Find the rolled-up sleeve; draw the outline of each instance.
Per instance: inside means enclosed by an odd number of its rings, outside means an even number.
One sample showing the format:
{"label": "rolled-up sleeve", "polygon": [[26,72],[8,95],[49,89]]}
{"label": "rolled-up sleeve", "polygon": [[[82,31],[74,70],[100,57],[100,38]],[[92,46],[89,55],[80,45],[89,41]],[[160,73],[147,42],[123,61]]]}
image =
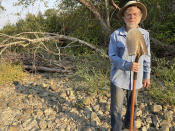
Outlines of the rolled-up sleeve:
{"label": "rolled-up sleeve", "polygon": [[117,40],[117,35],[114,34],[116,33],[113,33],[110,38],[109,49],[109,51],[108,52],[111,63],[112,64],[116,66],[117,68],[125,71],[129,71],[130,69],[131,62],[129,62],[125,60],[118,56]]}
{"label": "rolled-up sleeve", "polygon": [[150,42],[149,33],[147,33],[145,40],[146,40],[146,44],[148,52],[148,55],[145,55],[145,58],[143,62],[143,74],[144,72],[143,77],[144,79],[148,79],[146,78],[150,79],[150,74],[151,70],[150,65],[151,67],[151,57],[150,46]]}

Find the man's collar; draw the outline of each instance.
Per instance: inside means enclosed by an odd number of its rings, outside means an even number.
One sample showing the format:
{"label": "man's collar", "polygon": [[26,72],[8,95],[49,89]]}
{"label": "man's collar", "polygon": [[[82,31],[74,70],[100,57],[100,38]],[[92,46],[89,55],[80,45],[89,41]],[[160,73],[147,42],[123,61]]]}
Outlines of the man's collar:
{"label": "man's collar", "polygon": [[124,36],[128,35],[127,34],[127,33],[124,26],[120,29],[119,34],[119,35]]}
{"label": "man's collar", "polygon": [[[120,29],[119,34],[119,35],[124,36],[128,35],[127,34],[127,32],[125,26],[124,26]],[[139,26],[138,28],[142,35],[144,35],[144,34]]]}

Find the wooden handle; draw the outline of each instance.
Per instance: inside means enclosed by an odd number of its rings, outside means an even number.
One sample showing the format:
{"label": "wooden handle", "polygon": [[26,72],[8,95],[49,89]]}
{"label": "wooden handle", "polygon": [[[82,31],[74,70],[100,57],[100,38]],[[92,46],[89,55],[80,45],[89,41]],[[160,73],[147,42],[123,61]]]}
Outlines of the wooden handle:
{"label": "wooden handle", "polygon": [[130,122],[130,131],[133,131],[133,127],[134,117],[134,109],[135,101],[136,87],[136,80],[133,81],[133,85],[132,98],[131,109]]}
{"label": "wooden handle", "polygon": [[[133,81],[133,86],[132,95],[131,108],[130,121],[130,131],[133,131],[134,115],[134,109],[135,101],[136,87],[137,76],[137,72],[134,72]],[[139,59],[141,55],[142,54],[137,54],[135,61],[136,62],[138,63]]]}

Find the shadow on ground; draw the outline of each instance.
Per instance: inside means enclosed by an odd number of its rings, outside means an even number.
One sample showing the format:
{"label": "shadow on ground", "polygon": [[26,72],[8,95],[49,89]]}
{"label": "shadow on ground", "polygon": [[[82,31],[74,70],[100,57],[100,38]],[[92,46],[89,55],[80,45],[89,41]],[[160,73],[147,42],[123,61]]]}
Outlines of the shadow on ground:
{"label": "shadow on ground", "polygon": [[[32,83],[27,85],[28,86],[20,84],[18,81],[16,81],[13,83],[15,86],[15,90],[18,92],[23,94],[28,95],[36,96],[42,99],[44,99],[44,103],[46,103],[48,108],[52,108],[55,112],[56,110],[56,115],[58,116],[60,112],[65,114],[64,115],[69,119],[70,119],[74,120],[77,124],[77,127],[75,127],[79,130],[85,131],[86,129],[90,128],[96,131],[101,131],[101,129],[105,129],[105,127],[103,127],[97,126],[97,124],[93,122],[93,125],[92,123],[93,119],[92,121],[91,118],[87,119],[88,118],[84,115],[79,115],[81,114],[80,111],[78,114],[70,111],[72,110],[69,109],[75,108],[79,111],[79,110],[76,106],[76,104],[71,101],[69,101],[65,98],[61,96],[61,93],[63,92],[55,92],[50,89],[52,88],[46,88],[41,85],[33,85]],[[107,118],[103,117],[105,116],[100,116],[98,113],[98,115],[102,122],[103,121],[107,121],[105,120],[110,118]],[[75,101],[78,101],[77,97]],[[89,109],[88,112],[91,112]],[[87,112],[87,107],[86,110]],[[68,107],[70,108],[67,108]]]}

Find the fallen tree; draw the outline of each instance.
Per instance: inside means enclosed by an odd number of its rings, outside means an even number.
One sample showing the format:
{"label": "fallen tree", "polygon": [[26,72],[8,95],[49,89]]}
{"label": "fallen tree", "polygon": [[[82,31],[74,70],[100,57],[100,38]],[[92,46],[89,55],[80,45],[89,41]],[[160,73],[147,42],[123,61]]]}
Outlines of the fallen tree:
{"label": "fallen tree", "polygon": [[[77,43],[76,45],[77,47],[84,46],[88,47],[93,50],[100,54],[102,56],[108,59],[108,55],[101,49],[100,49],[93,45],[87,42],[74,37],[62,35],[54,33],[40,32],[23,32],[12,36],[6,34],[0,33],[1,38],[0,45],[0,55],[2,56],[5,52],[13,49],[19,47],[21,47],[25,49],[29,49],[31,52],[29,53],[33,55],[32,56],[24,52],[18,58],[22,61],[23,61],[24,67],[25,69],[35,71],[37,70],[49,72],[56,72],[69,73],[74,67],[70,65],[64,64],[64,62],[60,58],[59,61],[56,61],[50,57],[49,59],[49,55],[52,55],[60,57],[66,57],[65,54],[61,54],[61,50],[65,50],[66,48],[70,48],[76,46],[71,44]],[[51,49],[48,44],[50,41],[54,41],[56,49]],[[63,41],[70,41],[70,43],[66,44],[63,46],[58,46],[58,44],[61,44],[65,42]],[[44,50],[44,52],[41,52],[37,54],[37,50]],[[9,54],[5,56],[8,58],[11,56]],[[16,55],[12,54],[11,57],[12,57]],[[17,54],[20,52],[16,52]],[[48,55],[45,54],[50,54]]]}

